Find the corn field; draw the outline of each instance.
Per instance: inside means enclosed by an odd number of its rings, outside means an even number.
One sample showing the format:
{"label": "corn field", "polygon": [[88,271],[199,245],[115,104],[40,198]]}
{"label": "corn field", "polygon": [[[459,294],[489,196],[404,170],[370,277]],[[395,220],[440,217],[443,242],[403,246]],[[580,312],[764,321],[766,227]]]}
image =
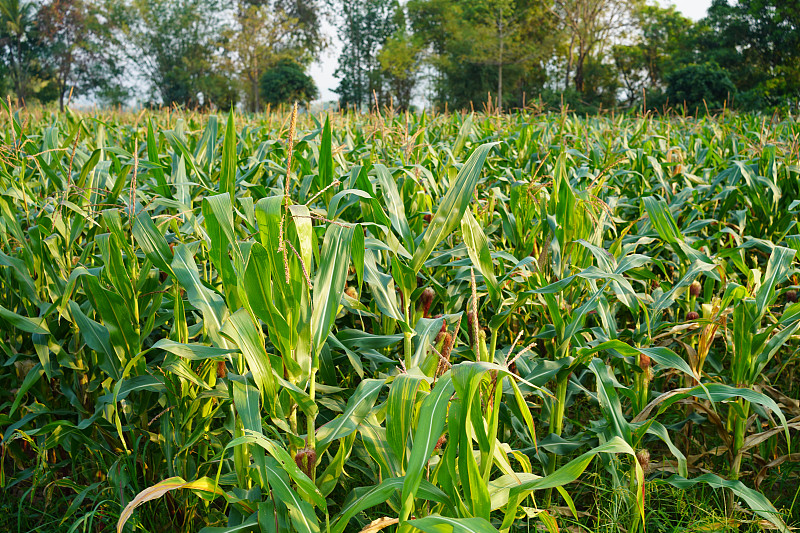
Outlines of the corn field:
{"label": "corn field", "polygon": [[551,531],[788,531],[799,523],[799,367],[800,125],[735,113],[706,118],[621,115],[594,117],[522,111],[511,115],[396,113],[310,115],[286,109],[264,115],[222,117],[185,112],[61,114],[3,107],[0,168],[0,522],[10,531],[120,531],[363,533],[469,533]]}

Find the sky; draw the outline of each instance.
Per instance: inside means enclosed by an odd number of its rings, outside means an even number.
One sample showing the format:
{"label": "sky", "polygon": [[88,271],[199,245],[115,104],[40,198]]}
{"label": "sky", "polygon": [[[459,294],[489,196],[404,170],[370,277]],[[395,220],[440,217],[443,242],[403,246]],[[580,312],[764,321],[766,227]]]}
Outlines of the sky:
{"label": "sky", "polygon": [[[320,94],[320,102],[335,100],[339,97],[333,91],[338,85],[339,81],[334,76],[341,47],[341,41],[337,38],[335,29],[324,19],[322,26],[323,32],[331,38],[331,44],[322,54],[320,58],[311,65],[309,72],[318,87]],[[692,20],[698,20],[705,16],[707,9],[711,4],[711,0],[658,0],[662,6],[675,5],[679,11]]]}

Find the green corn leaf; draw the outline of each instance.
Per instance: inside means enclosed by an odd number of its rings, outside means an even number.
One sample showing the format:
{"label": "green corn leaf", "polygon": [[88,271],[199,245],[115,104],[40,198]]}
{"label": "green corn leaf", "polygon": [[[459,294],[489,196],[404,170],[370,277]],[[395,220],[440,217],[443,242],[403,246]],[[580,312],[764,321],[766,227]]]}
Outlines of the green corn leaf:
{"label": "green corn leaf", "polygon": [[649,196],[642,199],[645,208],[648,214],[652,225],[662,239],[670,244],[676,244],[680,241],[683,241],[683,236],[666,203],[662,200]]}
{"label": "green corn leaf", "polygon": [[418,272],[438,244],[457,228],[472,199],[473,192],[479,180],[482,168],[489,151],[499,143],[487,143],[476,148],[464,164],[459,172],[453,185],[444,196],[424,234],[422,240],[414,253],[411,265],[413,271]]}
{"label": "green corn leaf", "polygon": [[140,352],[140,346],[138,334],[134,328],[133,321],[122,298],[117,294],[101,287],[97,277],[89,275],[84,275],[83,280],[87,289],[91,296],[96,311],[102,319],[104,325],[108,329],[112,345],[119,350],[120,356],[125,356],[121,363],[126,364]]}
{"label": "green corn leaf", "polygon": [[167,198],[171,197],[171,192],[167,184],[164,176],[164,172],[159,163],[159,155],[156,136],[153,129],[152,119],[148,119],[148,123],[147,140],[146,139],[148,159],[153,165],[151,172],[155,179],[158,186],[158,191],[160,195]]}
{"label": "green corn leaf", "polygon": [[31,318],[20,315],[11,311],[0,305],[0,317],[16,328],[27,333],[48,335],[50,333],[44,318]]}
{"label": "green corn leaf", "polygon": [[358,429],[365,449],[369,455],[380,467],[381,478],[385,479],[391,477],[402,475],[402,472],[399,461],[388,442],[387,434],[387,430],[380,425],[372,414],[366,418],[361,424]]}
{"label": "green corn leaf", "polygon": [[170,356],[166,357],[160,367],[165,371],[171,373],[184,379],[198,387],[205,390],[209,390],[212,388],[197,375],[187,363],[186,361],[175,356]]}
{"label": "green corn leaf", "polygon": [[104,326],[87,317],[83,312],[78,304],[70,300],[69,307],[72,316],[84,340],[89,347],[101,356],[99,359],[99,366],[113,379],[118,380],[121,376],[123,364],[110,342],[110,335],[108,329]]}
{"label": "green corn leaf", "polygon": [[[322,473],[316,477],[316,484],[323,495],[329,495],[339,483],[346,464],[353,450],[357,434],[354,432],[338,440],[338,449],[336,454]],[[317,450],[320,454],[325,449],[318,446]]]}
{"label": "green corn leaf", "polygon": [[456,157],[460,156],[465,146],[467,140],[473,128],[473,120],[474,116],[471,112],[470,115],[465,118],[461,126],[457,135],[451,151],[453,156]]}
{"label": "green corn leaf", "polygon": [[319,522],[315,513],[311,505],[302,499],[296,491],[291,487],[290,482],[285,470],[281,466],[279,462],[269,456],[266,461],[267,473],[270,487],[277,498],[289,508],[289,515],[295,530],[299,533],[320,533]]}
{"label": "green corn leaf", "polygon": [[[357,489],[352,493],[331,525],[330,533],[342,533],[352,518],[362,511],[380,504],[386,502],[392,494],[403,488],[404,478],[400,477],[394,477],[385,480],[376,486]],[[420,498],[439,503],[449,504],[449,500],[446,494],[426,480],[422,480],[416,495]]]}
{"label": "green corn leaf", "polygon": [[649,403],[644,410],[635,417],[633,422],[639,422],[647,419],[654,409],[658,408],[656,416],[661,414],[671,405],[683,399],[695,396],[702,399],[706,399],[713,403],[720,402],[734,398],[741,398],[770,410],[778,417],[784,429],[788,442],[790,438],[788,424],[782,411],[776,402],[764,394],[745,388],[739,388],[717,383],[707,383],[691,388],[677,389],[661,395]]}
{"label": "green corn leaf", "polygon": [[223,141],[222,159],[221,163],[219,185],[219,189],[221,193],[227,193],[230,195],[229,199],[232,203],[235,192],[235,184],[237,157],[236,149],[237,141],[234,117],[234,109],[231,107],[227,122],[225,135]]}
{"label": "green corn leaf", "polygon": [[401,374],[392,382],[387,402],[386,425],[387,439],[398,460],[403,464],[405,459],[407,438],[411,425],[418,388],[424,379],[420,376],[414,376],[407,374]]}
{"label": "green corn leaf", "polygon": [[267,330],[272,342],[282,354],[289,354],[292,346],[296,345],[297,332],[288,323],[286,318],[276,306],[273,294],[273,283],[283,283],[280,279],[273,281],[269,262],[272,254],[264,248],[261,244],[256,242],[251,247],[242,285],[244,289],[242,296],[245,302],[256,316],[267,325]]}
{"label": "green corn leaf", "polygon": [[350,262],[351,242],[354,227],[346,227],[330,224],[326,232],[320,257],[320,265],[314,280],[313,291],[313,307],[311,319],[313,345],[316,358],[324,344],[333,325],[345,287]]}
{"label": "green corn leaf", "polygon": [[385,383],[384,379],[369,379],[361,382],[348,401],[347,406],[344,412],[317,430],[317,448],[323,449],[333,441],[353,433],[372,408],[379,394]]}
{"label": "green corn leaf", "polygon": [[686,361],[671,350],[665,347],[655,347],[645,348],[633,347],[619,340],[610,340],[602,343],[592,348],[588,348],[578,351],[581,356],[588,356],[603,350],[613,350],[618,352],[624,357],[631,356],[635,356],[640,353],[644,354],[657,363],[665,368],[669,368],[679,370],[692,377],[699,380],[699,376],[696,375]]}
{"label": "green corn leaf", "polygon": [[14,415],[14,414],[21,403],[23,398],[30,388],[38,382],[44,373],[41,363],[37,363],[34,367],[29,370],[24,379],[17,392],[13,403],[9,411],[9,417]]}
{"label": "green corn leaf", "polygon": [[797,252],[794,249],[776,246],[773,250],[768,261],[765,274],[761,284],[755,295],[758,316],[763,316],[768,309],[768,305],[775,299],[776,295],[775,287],[784,280],[791,271],[792,266],[792,262]]}
{"label": "green corn leaf", "polygon": [[267,411],[272,414],[277,390],[270,361],[265,349],[260,329],[254,322],[248,312],[241,308],[227,320],[221,332],[238,346],[245,358],[248,367],[251,372],[264,400]]}
{"label": "green corn leaf", "polygon": [[483,276],[492,301],[496,307],[500,294],[500,289],[494,271],[494,267],[488,245],[488,241],[486,236],[473,216],[471,211],[467,210],[461,220],[461,227],[462,233],[470,258],[475,266],[477,266]]}
{"label": "green corn leaf", "polygon": [[694,280],[702,273],[707,273],[712,271],[718,267],[715,265],[700,261],[695,261],[690,267],[678,283],[674,284],[670,290],[662,294],[653,304],[651,312],[653,317],[674,303],[676,295],[680,290],[691,285]]}
{"label": "green corn leaf", "polygon": [[[612,453],[616,454],[623,453],[635,456],[635,451],[621,437],[615,436],[610,440],[574,459],[551,474],[541,478],[522,482],[510,489],[509,494],[509,502],[505,511],[505,515],[501,529],[506,530],[512,525],[518,506],[525,497],[533,491],[562,486],[575,481],[584,471],[599,453]],[[640,465],[636,461],[636,479],[638,487],[637,494],[639,513],[643,520],[644,516],[643,496],[644,474]]]}
{"label": "green corn leaf", "polygon": [[668,431],[662,424],[651,419],[647,424],[647,433],[655,435],[666,444],[668,448],[678,462],[679,475],[686,477],[688,474],[688,466],[685,455],[676,447],[672,441]]}
{"label": "green corn leaf", "polygon": [[536,445],[537,441],[534,421],[533,420],[533,416],[527,403],[514,379],[509,379],[509,382],[513,390],[514,394],[519,410],[522,415],[532,441]]}
{"label": "green corn leaf", "polygon": [[[474,435],[480,449],[483,467],[487,469],[492,460],[490,449],[490,439],[486,428],[481,406],[480,387],[486,374],[498,366],[485,362],[465,362],[454,366],[451,371],[456,392],[460,402],[460,423],[461,433],[456,436],[450,435],[454,439],[458,439],[458,470],[463,480],[466,472],[466,481],[461,485],[472,516],[480,516],[488,519],[491,509],[491,504],[485,477],[480,471],[473,450],[472,435]],[[487,418],[494,418],[493,411],[491,415],[487,413]],[[501,380],[503,375],[498,374],[496,379]],[[502,390],[502,384],[498,384],[498,390]],[[448,446],[453,446],[456,442],[451,442]]]}
{"label": "green corn leaf", "polygon": [[377,163],[374,166],[378,183],[380,184],[389,213],[389,217],[392,226],[401,238],[407,250],[412,250],[414,242],[405,212],[405,208],[394,178],[384,165]]}
{"label": "green corn leaf", "polygon": [[440,377],[433,389],[423,401],[419,411],[417,428],[414,434],[414,443],[409,459],[402,494],[402,506],[399,520],[404,523],[413,512],[413,502],[421,482],[424,470],[434,448],[444,429],[448,405],[455,388],[448,372]]}
{"label": "green corn leaf", "polygon": [[221,361],[225,359],[227,355],[239,352],[235,349],[225,349],[194,343],[185,344],[174,341],[170,339],[161,339],[153,345],[151,349],[160,349],[191,361],[196,361],[209,359]]}
{"label": "green corn leaf", "polygon": [[199,278],[197,266],[194,260],[193,253],[188,245],[181,244],[175,247],[172,269],[179,283],[186,291],[189,302],[203,313],[203,324],[212,340],[220,347],[227,348],[227,344],[219,334],[223,323],[227,316],[228,310],[221,296],[204,285]]}
{"label": "green corn leaf", "polygon": [[[234,232],[233,223],[233,212],[229,195],[225,193],[204,198],[202,206],[206,231],[210,239],[209,256],[216,269],[221,275],[226,298],[229,308],[234,309],[239,308],[239,298],[236,290],[239,280],[244,269],[244,260]],[[234,260],[232,263],[229,248],[233,250]]]}
{"label": "green corn leaf", "polygon": [[657,483],[666,483],[683,490],[694,486],[698,484],[703,483],[715,488],[723,488],[731,490],[736,496],[746,503],[755,514],[768,521],[783,533],[790,533],[789,529],[782,518],[780,513],[764,495],[746,486],[740,481],[725,480],[713,474],[704,474],[692,479],[687,479],[678,475],[674,475],[669,478]]}
{"label": "green corn leaf", "polygon": [[416,325],[415,330],[414,340],[416,344],[415,351],[410,363],[410,368],[416,368],[423,364],[432,341],[434,341],[441,329],[445,319],[450,320],[450,318],[441,317],[436,319],[426,318],[420,318]]}
{"label": "green corn leaf", "polygon": [[438,515],[431,515],[424,518],[409,521],[408,524],[426,533],[497,533],[497,529],[487,520],[483,518],[455,518]]}
{"label": "green corn leaf", "polygon": [[173,259],[173,255],[162,232],[157,229],[150,216],[146,211],[142,210],[136,216],[133,226],[132,231],[134,238],[149,260],[157,267],[164,272],[172,273],[171,263]]}
{"label": "green corn leaf", "polygon": [[330,122],[330,117],[326,116],[325,122],[323,127],[319,150],[319,181],[318,186],[321,191],[333,182],[334,178],[334,162],[332,152],[332,134]]}
{"label": "green corn leaf", "polygon": [[327,510],[327,504],[322,494],[317,488],[312,480],[299,468],[290,454],[284,448],[274,441],[267,438],[258,431],[254,431],[249,429],[245,429],[245,435],[232,441],[227,445],[231,447],[246,443],[252,443],[256,444],[265,450],[280,466],[297,486],[302,494],[323,510]]}
{"label": "green corn leaf", "polygon": [[385,315],[396,320],[403,320],[403,314],[398,307],[396,295],[394,289],[394,282],[391,276],[380,271],[373,250],[367,249],[364,258],[364,279],[368,285],[371,291],[378,309]]}
{"label": "green corn leaf", "polygon": [[588,366],[591,372],[595,375],[597,383],[597,395],[601,411],[604,415],[614,433],[628,443],[632,445],[632,431],[629,423],[625,418],[623,409],[615,389],[615,381],[611,370],[599,359],[595,358],[590,362]]}

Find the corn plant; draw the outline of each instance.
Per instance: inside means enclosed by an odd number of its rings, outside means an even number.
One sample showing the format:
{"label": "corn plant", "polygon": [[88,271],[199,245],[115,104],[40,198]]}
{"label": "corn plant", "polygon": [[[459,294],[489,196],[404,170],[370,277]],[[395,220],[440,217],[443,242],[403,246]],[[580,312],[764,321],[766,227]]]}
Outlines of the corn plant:
{"label": "corn plant", "polygon": [[[0,162],[0,376],[10,385],[0,393],[1,491],[22,510],[39,494],[64,503],[57,521],[72,530],[289,531],[519,531],[534,520],[550,531],[575,523],[595,529],[603,520],[587,479],[599,479],[612,495],[599,503],[616,509],[617,527],[637,531],[653,526],[652,492],[724,489],[731,524],[742,523],[750,512],[783,532],[789,529],[768,496],[753,489],[792,459],[796,417],[791,376],[797,364],[797,260],[798,168],[790,161],[798,126],[789,120],[767,126],[747,115],[710,118],[542,115],[526,110],[504,116],[350,112],[319,117],[289,109],[260,116],[210,115],[179,111],[134,115],[34,114],[5,107]],[[18,523],[38,527],[34,512]]]}

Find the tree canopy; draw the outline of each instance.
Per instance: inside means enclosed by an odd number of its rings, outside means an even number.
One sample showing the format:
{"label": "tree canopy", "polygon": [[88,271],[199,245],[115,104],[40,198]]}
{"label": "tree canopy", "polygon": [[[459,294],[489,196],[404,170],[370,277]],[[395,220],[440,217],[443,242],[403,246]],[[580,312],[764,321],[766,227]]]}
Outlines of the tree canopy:
{"label": "tree canopy", "polygon": [[339,105],[362,109],[389,104],[402,110],[421,102],[456,110],[485,105],[507,110],[534,100],[583,112],[612,107],[631,108],[701,108],[730,105],[746,109],[796,109],[800,100],[800,0],[714,0],[705,17],[695,23],[676,10],[648,0],[247,0],[0,0],[0,91],[22,102],[65,102],[72,97],[113,104],[124,103],[228,108],[235,105],[254,113],[270,103],[294,99],[309,100],[317,93],[305,70],[335,38],[324,31],[332,25],[340,45],[336,75]]}
{"label": "tree canopy", "polygon": [[305,103],[318,97],[318,92],[313,80],[304,71],[300,64],[290,59],[282,59],[277,64],[266,71],[260,79],[260,90],[264,102],[273,105],[295,102]]}

